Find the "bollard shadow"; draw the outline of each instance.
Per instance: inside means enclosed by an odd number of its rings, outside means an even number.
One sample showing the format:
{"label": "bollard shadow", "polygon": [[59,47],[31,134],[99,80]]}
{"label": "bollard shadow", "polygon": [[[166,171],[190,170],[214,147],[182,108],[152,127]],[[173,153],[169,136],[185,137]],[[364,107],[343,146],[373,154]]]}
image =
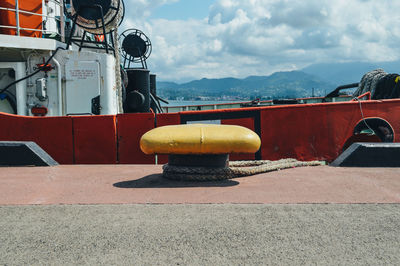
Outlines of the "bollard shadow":
{"label": "bollard shadow", "polygon": [[127,189],[138,188],[182,188],[203,187],[230,187],[234,186],[239,185],[239,182],[231,180],[212,181],[202,182],[184,181],[180,181],[170,180],[162,177],[162,174],[152,174],[154,175],[149,175],[142,178],[136,180],[126,181],[120,182],[113,184],[114,187]]}

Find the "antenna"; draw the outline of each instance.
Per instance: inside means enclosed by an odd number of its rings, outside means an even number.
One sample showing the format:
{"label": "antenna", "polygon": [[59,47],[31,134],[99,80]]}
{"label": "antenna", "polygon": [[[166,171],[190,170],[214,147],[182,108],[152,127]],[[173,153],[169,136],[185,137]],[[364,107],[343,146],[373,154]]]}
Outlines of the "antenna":
{"label": "antenna", "polygon": [[[115,55],[114,46],[114,41],[111,33],[109,37],[111,45],[108,43],[107,34],[113,32],[122,23],[125,13],[125,8],[123,0],[71,0],[67,1],[64,1],[64,8],[66,16],[74,22],[67,43],[67,49],[72,42],[78,45],[80,50],[83,48],[88,48],[105,49],[108,54],[109,49],[112,49]],[[82,38],[74,38],[73,36],[76,25],[77,25],[84,30]],[[93,34],[95,38],[88,38],[87,33]]]}
{"label": "antenna", "polygon": [[152,47],[150,39],[141,31],[137,29],[128,29],[121,34],[119,38],[120,43],[122,43],[122,56],[124,59],[124,63],[123,65],[125,69],[131,69],[131,64],[137,63],[141,63],[143,69],[147,69],[147,65],[146,61],[150,55],[152,51]]}

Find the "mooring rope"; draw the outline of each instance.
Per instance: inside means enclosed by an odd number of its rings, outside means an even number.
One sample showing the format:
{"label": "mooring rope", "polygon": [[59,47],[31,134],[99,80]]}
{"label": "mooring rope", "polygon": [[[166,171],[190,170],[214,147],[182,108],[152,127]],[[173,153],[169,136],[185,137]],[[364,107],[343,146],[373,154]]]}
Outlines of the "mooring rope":
{"label": "mooring rope", "polygon": [[113,30],[113,34],[112,38],[114,38],[115,59],[115,69],[116,83],[117,93],[118,109],[118,113],[123,113],[123,98],[121,74],[120,63],[120,56],[118,34],[117,29]]}
{"label": "mooring rope", "polygon": [[293,159],[281,159],[283,160],[273,161],[264,160],[258,161],[240,161],[230,162],[228,167],[222,168],[199,167],[195,167],[173,166],[168,164],[163,166],[163,176],[168,179],[187,181],[212,181],[229,179],[259,174],[291,168],[309,166],[318,166],[325,165],[325,162],[318,161],[304,162]]}
{"label": "mooring rope", "polygon": [[360,81],[358,89],[354,92],[353,97],[357,98],[359,96],[367,92],[371,92],[371,99],[387,99],[396,98],[400,97],[400,79],[398,74],[390,74],[386,73],[383,69],[376,69],[365,74]]}
{"label": "mooring rope", "polygon": [[[105,27],[107,33],[115,29],[115,27],[119,25],[123,17],[124,11],[124,5],[123,1],[119,0],[109,0],[110,7],[106,13],[107,14],[103,14],[104,27]],[[101,17],[96,20],[86,19],[82,16],[78,16],[77,21],[79,26],[83,27],[85,31],[95,34],[103,34],[103,26]],[[72,4],[70,11],[70,17],[74,16],[77,12],[74,6],[74,1]]]}

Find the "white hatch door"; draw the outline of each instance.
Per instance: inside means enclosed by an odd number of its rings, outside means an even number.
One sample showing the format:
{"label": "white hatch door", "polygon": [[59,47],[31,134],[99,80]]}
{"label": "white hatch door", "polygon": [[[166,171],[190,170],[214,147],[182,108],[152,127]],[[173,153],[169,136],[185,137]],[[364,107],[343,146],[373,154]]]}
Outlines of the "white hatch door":
{"label": "white hatch door", "polygon": [[94,61],[69,61],[66,65],[66,115],[91,114],[99,114],[100,106],[100,67],[98,62]]}

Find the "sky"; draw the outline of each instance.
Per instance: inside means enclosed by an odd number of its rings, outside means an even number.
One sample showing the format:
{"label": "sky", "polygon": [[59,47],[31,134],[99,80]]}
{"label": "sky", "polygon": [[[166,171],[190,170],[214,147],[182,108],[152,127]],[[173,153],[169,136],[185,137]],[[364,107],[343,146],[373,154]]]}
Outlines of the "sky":
{"label": "sky", "polygon": [[400,60],[400,1],[394,0],[125,0],[126,15],[120,31],[131,28],[137,28],[144,32],[151,40],[153,47],[152,53],[147,62],[149,69],[158,76],[158,80],[184,82],[195,79],[232,77],[241,78],[253,75],[267,75],[279,71],[299,70],[312,64],[321,63],[354,62],[381,62]]}

